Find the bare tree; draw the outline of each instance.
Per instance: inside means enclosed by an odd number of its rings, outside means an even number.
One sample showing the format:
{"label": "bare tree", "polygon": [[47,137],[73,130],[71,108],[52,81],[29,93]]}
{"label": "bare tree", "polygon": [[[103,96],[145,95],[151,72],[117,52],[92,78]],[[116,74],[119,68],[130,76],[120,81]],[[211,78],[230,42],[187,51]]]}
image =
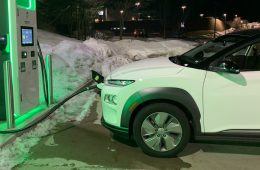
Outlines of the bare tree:
{"label": "bare tree", "polygon": [[107,7],[112,9],[117,12],[118,12],[118,15],[120,15],[120,40],[122,40],[124,27],[124,21],[130,18],[130,14],[135,10],[135,2],[136,4],[137,0],[117,0],[109,1],[110,0],[106,1],[106,5]]}
{"label": "bare tree", "polygon": [[85,39],[87,34],[90,34],[92,27],[94,23],[94,20],[97,16],[99,11],[103,9],[103,1],[99,0],[42,0],[38,0],[38,11],[41,24],[42,22],[47,27],[54,28],[60,32],[64,34],[69,35],[73,37],[75,36],[79,39]]}
{"label": "bare tree", "polygon": [[232,27],[236,29],[241,29],[242,26],[241,22],[241,20],[242,22],[241,17],[235,17],[231,24],[231,28]]}

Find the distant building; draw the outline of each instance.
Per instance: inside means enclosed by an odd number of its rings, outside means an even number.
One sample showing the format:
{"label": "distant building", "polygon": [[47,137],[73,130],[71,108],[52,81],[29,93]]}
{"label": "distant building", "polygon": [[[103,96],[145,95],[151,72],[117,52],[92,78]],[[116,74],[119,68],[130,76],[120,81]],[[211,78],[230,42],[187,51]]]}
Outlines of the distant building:
{"label": "distant building", "polygon": [[161,28],[161,21],[158,19],[154,19],[150,16],[145,17],[135,12],[130,13],[128,12],[124,12],[122,16],[120,12],[121,11],[116,11],[111,9],[105,8],[102,12],[98,13],[100,14],[98,19],[95,25],[95,30],[99,31],[103,31],[107,32],[108,31],[112,31],[115,35],[119,35],[120,31],[120,20],[124,19],[123,20],[123,34],[126,36],[136,36],[136,33],[137,34],[143,37],[157,36],[161,36],[162,29]]}
{"label": "distant building", "polygon": [[227,23],[225,27],[225,23],[221,20],[217,18],[216,19],[213,17],[202,17],[188,22],[187,22],[186,26],[185,35],[189,37],[204,37],[213,38],[215,33],[215,37],[217,34],[217,32],[221,32],[225,30],[225,29],[229,29],[230,27]]}
{"label": "distant building", "polygon": [[[100,19],[104,21],[119,21],[121,19],[121,15],[120,11],[117,11],[113,9],[106,8],[98,14],[100,14]],[[140,18],[141,17],[137,15],[139,14],[133,13],[131,13],[124,11],[123,16],[125,21],[128,21],[133,19],[134,18],[135,20],[139,18],[138,17]]]}

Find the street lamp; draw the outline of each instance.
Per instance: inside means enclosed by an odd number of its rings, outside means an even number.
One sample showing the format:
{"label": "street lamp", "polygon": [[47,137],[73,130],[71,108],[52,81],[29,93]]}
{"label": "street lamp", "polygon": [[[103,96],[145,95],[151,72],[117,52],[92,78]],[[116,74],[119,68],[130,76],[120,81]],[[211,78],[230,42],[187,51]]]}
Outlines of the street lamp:
{"label": "street lamp", "polygon": [[184,10],[187,8],[184,4],[181,8],[183,9],[183,14],[184,12]]}
{"label": "street lamp", "polygon": [[135,5],[137,7],[138,17],[138,21],[140,19],[140,15],[141,15],[139,11],[139,8],[141,4],[140,2],[136,2]]}
{"label": "street lamp", "polygon": [[103,16],[104,15],[104,11],[102,10],[100,11],[98,11],[98,15]]}
{"label": "street lamp", "polygon": [[102,10],[100,11],[98,11],[98,15],[102,18],[102,23],[104,20],[104,11]]}
{"label": "street lamp", "polygon": [[97,18],[95,19],[95,23],[99,23],[100,20]]}
{"label": "street lamp", "polygon": [[180,8],[182,8],[183,13],[181,27],[184,28],[185,27],[184,20],[185,9],[188,7],[184,5]]}
{"label": "street lamp", "polygon": [[226,22],[227,14],[225,12],[223,15],[225,20],[224,24],[225,34],[226,36]]}
{"label": "street lamp", "polygon": [[123,19],[123,15],[124,11],[122,10],[120,10],[121,17],[120,20],[120,40],[122,40],[123,30],[124,23]]}
{"label": "street lamp", "polygon": [[201,12],[200,17],[203,18],[204,16],[203,12],[202,14]]}
{"label": "street lamp", "polygon": [[244,21],[242,20],[240,22],[241,24],[242,29],[243,27]]}

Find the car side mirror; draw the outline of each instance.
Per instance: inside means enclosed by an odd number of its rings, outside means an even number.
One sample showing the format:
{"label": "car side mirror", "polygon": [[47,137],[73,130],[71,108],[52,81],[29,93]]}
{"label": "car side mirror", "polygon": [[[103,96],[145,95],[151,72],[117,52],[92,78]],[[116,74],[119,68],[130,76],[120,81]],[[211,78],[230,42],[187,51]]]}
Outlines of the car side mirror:
{"label": "car side mirror", "polygon": [[238,65],[235,63],[231,61],[222,61],[222,62],[217,65],[219,66],[213,67],[215,66],[210,66],[210,70],[212,71],[219,72],[223,72],[235,74],[239,74],[240,73],[240,69]]}

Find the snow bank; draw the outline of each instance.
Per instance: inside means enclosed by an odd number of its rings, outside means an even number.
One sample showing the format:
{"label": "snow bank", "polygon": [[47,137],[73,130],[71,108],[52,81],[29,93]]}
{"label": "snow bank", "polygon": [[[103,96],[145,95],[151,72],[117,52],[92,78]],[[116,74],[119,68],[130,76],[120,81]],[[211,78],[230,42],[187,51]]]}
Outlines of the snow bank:
{"label": "snow bank", "polygon": [[217,32],[217,36],[221,36],[226,34],[231,33],[235,31],[239,31],[249,29],[258,29],[260,28],[260,24],[259,22],[255,22],[247,23],[247,21],[244,22],[244,24],[242,20],[241,23],[242,21],[241,26],[241,28],[240,29],[232,28],[232,27],[230,28],[225,31],[226,30],[222,31],[219,31]]}
{"label": "snow bank", "polygon": [[218,31],[217,34],[216,32],[217,36],[222,36],[226,34],[231,33],[237,30],[235,28],[231,28],[223,31]]}
{"label": "snow bank", "polygon": [[165,56],[167,57],[181,54],[192,48],[195,44],[190,42],[178,40],[158,41],[149,41],[129,40],[123,40],[121,41],[114,42],[123,52],[128,58],[134,61],[150,58]]}
{"label": "snow bank", "polygon": [[103,75],[106,76],[111,72],[117,68],[121,66],[135,61],[142,60],[147,58],[162,57],[167,57],[182,54],[187,51],[194,47],[196,44],[192,42],[185,41],[179,40],[151,40],[145,41],[125,39],[120,41],[113,42],[101,41],[106,44],[110,47],[110,48],[112,52],[112,57],[110,57],[106,58],[102,64],[102,68],[101,70]]}

